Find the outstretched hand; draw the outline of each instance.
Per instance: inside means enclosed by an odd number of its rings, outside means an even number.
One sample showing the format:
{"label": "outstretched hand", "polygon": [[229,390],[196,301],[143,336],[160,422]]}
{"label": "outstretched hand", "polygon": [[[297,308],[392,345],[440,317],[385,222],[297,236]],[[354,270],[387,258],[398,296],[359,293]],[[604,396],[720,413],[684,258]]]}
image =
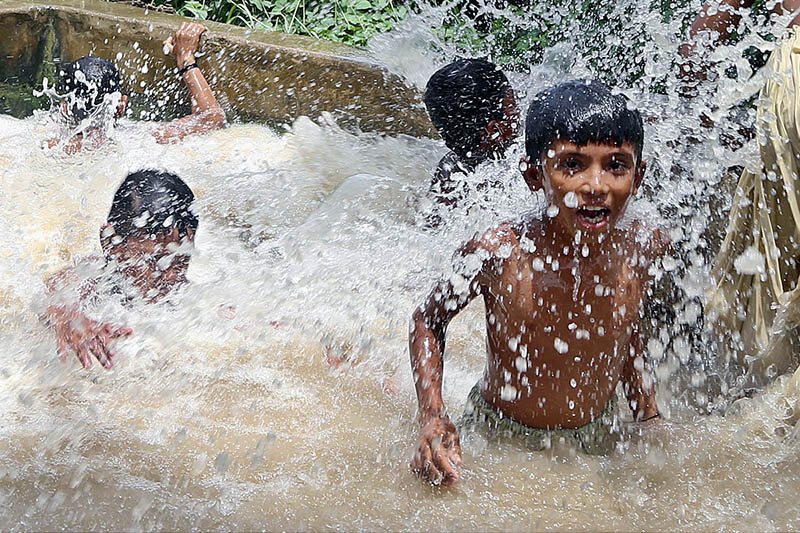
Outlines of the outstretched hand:
{"label": "outstretched hand", "polygon": [[204,25],[192,22],[184,22],[181,26],[175,33],[163,42],[165,52],[169,51],[169,54],[176,59],[178,68],[182,68],[185,66],[194,62],[194,54],[197,52],[202,34],[208,31]]}
{"label": "outstretched hand", "polygon": [[62,361],[66,360],[70,351],[74,352],[84,368],[91,368],[93,355],[107,370],[113,367],[112,360],[117,354],[108,347],[114,340],[120,337],[126,337],[132,334],[132,329],[125,327],[116,327],[110,324],[92,320],[79,312],[75,311],[68,313],[55,313],[58,317],[55,322],[59,356]]}
{"label": "outstretched hand", "polygon": [[411,468],[414,473],[434,485],[450,486],[460,480],[460,476],[456,467],[461,465],[462,461],[459,438],[454,424],[446,416],[442,418],[437,417],[425,422],[421,430],[418,449],[411,463]]}

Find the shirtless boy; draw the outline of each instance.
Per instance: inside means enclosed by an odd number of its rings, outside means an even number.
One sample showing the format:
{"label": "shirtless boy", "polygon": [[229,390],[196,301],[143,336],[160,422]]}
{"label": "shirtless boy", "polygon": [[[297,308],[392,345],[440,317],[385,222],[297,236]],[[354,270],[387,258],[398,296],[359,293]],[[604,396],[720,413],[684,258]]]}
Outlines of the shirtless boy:
{"label": "shirtless boy", "polygon": [[526,154],[524,177],[532,191],[543,190],[549,206],[544,220],[530,218],[494,228],[463,245],[456,254],[455,274],[438,284],[414,314],[410,340],[411,363],[418,399],[421,428],[419,446],[411,465],[413,471],[434,484],[450,485],[460,479],[458,468],[462,461],[458,432],[442,401],[443,357],[447,325],[476,295],[484,296],[489,355],[483,378],[471,393],[464,422],[471,424],[488,424],[490,430],[519,435],[542,450],[561,437],[589,453],[605,451],[610,440],[616,384],[621,380],[636,421],[658,418],[652,378],[644,369],[646,361],[639,329],[640,314],[650,283],[648,267],[665,250],[659,233],[622,219],[631,198],[636,194],[646,171],[642,160],[643,126],[639,112],[628,108],[627,100],[598,82],[572,81],[539,93],[530,106],[526,121]]}
{"label": "shirtless boy", "polygon": [[469,173],[474,171],[476,166],[489,159],[500,159],[517,136],[519,113],[512,88],[507,78],[500,68],[490,62],[479,59],[463,59],[442,67],[428,81],[424,97],[425,105],[432,122],[450,150],[439,162],[430,186],[430,194],[433,200],[444,205],[454,205],[457,201],[456,186],[451,177],[453,173]]}
{"label": "shirtless boy", "polygon": [[130,329],[99,322],[88,317],[81,308],[102,291],[121,294],[125,298],[143,298],[149,302],[156,302],[184,283],[199,221],[190,209],[195,197],[191,190],[179,177],[169,173],[152,170],[142,170],[128,175],[115,193],[107,223],[101,228],[100,235],[104,258],[87,258],[74,267],[66,269],[46,281],[51,299],[44,315],[57,334],[59,353],[63,361],[72,350],[86,369],[92,366],[92,355],[106,368],[111,368],[115,353],[109,348],[114,339],[132,334]]}
{"label": "shirtless boy", "polygon": [[[117,108],[112,110],[115,119],[124,116],[128,100],[127,95],[120,95],[121,83],[119,71],[113,63],[101,58],[89,56],[68,64],[62,69],[56,88],[58,93],[65,97],[60,106],[62,115],[70,127],[79,130],[64,144],[64,151],[71,154],[78,152],[83,148],[97,148],[105,142],[106,136],[102,119],[98,123],[91,121],[83,127],[82,122],[101,111],[103,106],[113,102]],[[220,128],[225,124],[225,115],[198,66],[195,57],[201,35],[208,30],[205,26],[195,23],[183,23],[177,32],[162,43],[175,59],[180,75],[190,93],[192,110],[191,115],[160,125],[153,133],[159,143],[174,142],[192,134],[205,132]],[[60,143],[60,139],[53,139],[48,142],[51,148]],[[118,101],[112,100],[115,94],[119,95]]]}

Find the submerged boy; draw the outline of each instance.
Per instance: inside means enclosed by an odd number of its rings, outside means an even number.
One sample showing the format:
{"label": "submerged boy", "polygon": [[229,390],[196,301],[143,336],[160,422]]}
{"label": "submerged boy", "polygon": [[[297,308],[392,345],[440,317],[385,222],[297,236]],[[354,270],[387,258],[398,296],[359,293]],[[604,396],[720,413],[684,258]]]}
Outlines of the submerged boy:
{"label": "submerged boy", "polygon": [[[121,80],[119,72],[114,64],[105,59],[90,56],[81,58],[64,66],[57,84],[57,92],[66,98],[61,104],[60,111],[70,127],[79,130],[65,143],[64,150],[68,153],[75,153],[84,148],[97,148],[106,141],[104,117],[100,116],[85,123],[86,119],[93,118],[109,104],[116,105],[112,112],[114,121],[124,115],[128,100],[127,95],[121,95]],[[182,139],[188,135],[210,131],[224,126],[225,115],[198,66],[195,57],[201,35],[208,30],[205,26],[195,23],[183,23],[176,33],[164,41],[164,46],[175,59],[179,74],[190,93],[192,110],[191,115],[160,125],[153,133],[158,143],[166,143]],[[60,139],[49,140],[50,148],[60,143]]]}
{"label": "submerged boy", "polygon": [[496,65],[482,59],[463,59],[447,65],[434,73],[427,84],[424,99],[427,110],[433,124],[451,151],[440,160],[430,187],[430,193],[434,200],[445,205],[454,205],[457,201],[457,185],[452,179],[452,173],[471,173],[481,163],[489,159],[500,159],[517,136],[519,112],[516,105],[514,93],[506,76]]}
{"label": "submerged boy", "polygon": [[616,384],[622,380],[635,420],[644,421],[658,417],[652,378],[644,370],[646,362],[639,326],[640,313],[651,279],[647,269],[665,249],[660,233],[623,219],[628,203],[641,185],[646,166],[642,159],[643,125],[639,112],[628,108],[626,97],[612,94],[608,87],[598,82],[572,81],[541,92],[531,104],[526,121],[526,154],[524,178],[532,191],[543,190],[549,205],[545,219],[529,218],[492,229],[463,245],[457,253],[456,274],[438,284],[414,314],[410,340],[411,362],[418,399],[421,427],[419,446],[411,465],[414,472],[435,484],[449,485],[460,479],[458,468],[462,461],[458,433],[442,402],[443,355],[447,325],[476,295],[484,296],[489,355],[483,378],[470,394],[463,424],[486,424],[493,430],[520,436],[540,450],[549,446],[551,441],[563,438],[589,453],[603,453],[614,440],[609,418],[613,416]]}
{"label": "submerged boy", "polygon": [[[92,366],[92,355],[106,368],[111,368],[114,353],[109,346],[114,339],[132,334],[131,330],[91,319],[81,309],[81,304],[87,303],[104,290],[130,298],[143,298],[148,302],[156,302],[185,283],[198,220],[191,210],[194,196],[190,188],[175,174],[151,170],[142,170],[128,175],[115,193],[107,222],[101,229],[100,235],[104,259],[88,258],[74,267],[66,269],[48,280],[46,284],[51,295],[51,301],[45,313],[48,321],[56,331],[59,353],[62,359],[66,358],[69,351],[73,351],[86,369]],[[96,274],[84,280],[86,269]],[[71,293],[77,288],[78,294]]]}

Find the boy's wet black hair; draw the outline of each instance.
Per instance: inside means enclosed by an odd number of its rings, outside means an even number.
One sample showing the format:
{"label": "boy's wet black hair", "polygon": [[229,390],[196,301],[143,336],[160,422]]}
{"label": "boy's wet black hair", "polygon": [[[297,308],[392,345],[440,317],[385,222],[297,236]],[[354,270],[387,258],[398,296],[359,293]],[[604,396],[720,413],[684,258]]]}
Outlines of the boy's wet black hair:
{"label": "boy's wet black hair", "polygon": [[424,97],[424,101],[431,120],[447,146],[461,158],[475,157],[477,148],[481,139],[481,133],[492,120],[502,119],[504,115],[504,98],[511,88],[508,79],[499,67],[483,59],[462,59],[441,68],[428,81]]}
{"label": "boy's wet black hair", "polygon": [[527,112],[525,129],[526,133],[525,145],[527,155],[533,163],[538,162],[554,141],[560,139],[569,141],[580,146],[592,142],[610,142],[619,145],[627,141],[633,145],[636,156],[636,165],[641,161],[644,137],[643,121],[638,110],[631,109],[629,100],[623,95],[612,93],[609,87],[599,81],[575,80],[563,83],[542,91],[534,97]]}
{"label": "boy's wet black hair", "polygon": [[117,190],[114,196],[108,218],[108,223],[113,227],[116,234],[124,239],[131,235],[141,237],[170,233],[176,227],[181,237],[185,236],[188,230],[197,231],[198,219],[191,211],[191,206],[194,200],[194,194],[182,179],[172,173],[154,170],[141,170],[127,175]]}
{"label": "boy's wet black hair", "polygon": [[87,56],[65,65],[61,69],[56,89],[59,94],[64,96],[71,94],[68,98],[70,113],[78,121],[85,119],[98,106],[103,103],[105,96],[121,89],[121,81],[119,72],[115,65],[108,60],[92,56]]}

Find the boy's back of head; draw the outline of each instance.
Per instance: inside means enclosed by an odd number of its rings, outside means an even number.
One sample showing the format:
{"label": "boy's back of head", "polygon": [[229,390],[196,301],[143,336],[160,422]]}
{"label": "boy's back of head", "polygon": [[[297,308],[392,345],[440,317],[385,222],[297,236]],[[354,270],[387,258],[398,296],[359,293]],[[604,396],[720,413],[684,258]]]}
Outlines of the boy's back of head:
{"label": "boy's back of head", "polygon": [[506,95],[511,89],[508,79],[499,67],[487,61],[479,59],[462,59],[443,67],[433,74],[427,84],[424,99],[427,110],[432,122],[448,147],[462,159],[474,158],[481,139],[482,132],[492,120],[501,120],[505,115],[504,102]]}
{"label": "boy's back of head", "polygon": [[115,65],[109,61],[98,57],[88,56],[79,59],[62,67],[56,89],[60,95],[68,95],[68,105],[70,114],[78,121],[85,119],[99,106],[104,102],[105,97],[121,90],[121,80],[119,72]]}
{"label": "boy's back of head", "polygon": [[194,195],[186,183],[174,174],[155,170],[141,170],[128,175],[116,191],[108,218],[108,223],[113,227],[116,234],[124,240],[129,236],[142,237],[170,233],[176,228],[182,238],[190,231],[195,232],[198,226],[198,219],[191,211]]}
{"label": "boy's back of head", "polygon": [[532,164],[536,163],[557,139],[566,140],[580,146],[592,142],[621,144],[626,141],[631,143],[636,154],[637,164],[641,161],[644,137],[643,122],[638,110],[630,108],[629,101],[624,95],[612,93],[609,87],[599,81],[581,80],[566,82],[545,90],[536,95],[531,102],[526,118],[526,153]]}

